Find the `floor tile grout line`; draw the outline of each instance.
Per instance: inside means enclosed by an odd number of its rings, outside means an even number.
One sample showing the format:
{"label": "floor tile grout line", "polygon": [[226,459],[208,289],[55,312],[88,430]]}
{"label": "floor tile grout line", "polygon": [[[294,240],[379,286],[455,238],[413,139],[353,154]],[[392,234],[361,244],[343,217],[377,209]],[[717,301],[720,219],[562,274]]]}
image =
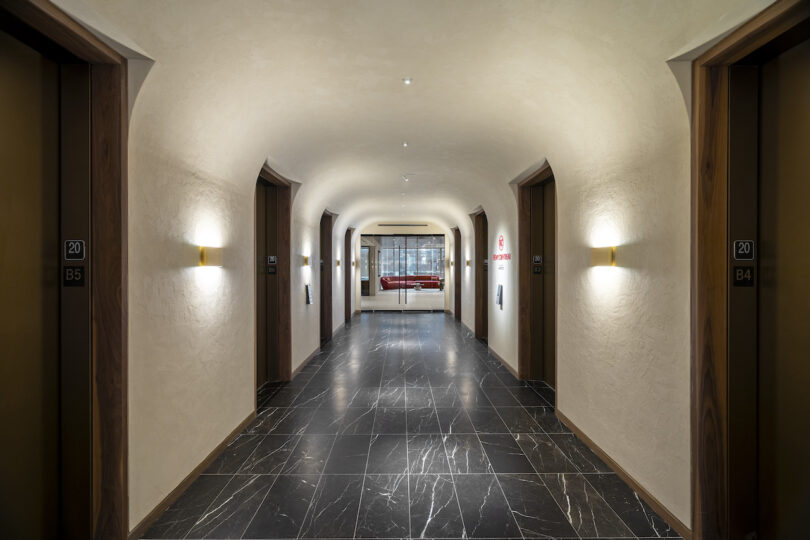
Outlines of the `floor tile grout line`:
{"label": "floor tile grout line", "polygon": [[[462,523],[462,538],[468,538],[467,528],[461,508],[453,472],[453,468],[450,463],[441,423],[439,422],[440,438],[444,452],[446,462],[450,473],[453,490],[457,503],[459,511],[459,515]],[[431,386],[431,396],[435,406],[435,397]],[[437,415],[437,423],[438,421],[438,413]]]}
{"label": "floor tile grout line", "polygon": [[[369,438],[369,445],[367,449],[367,455],[361,484],[361,488],[358,502],[358,506],[352,539],[356,538],[357,530],[359,522],[359,517],[364,495],[364,487],[367,474],[369,458],[370,458],[371,446],[375,434],[372,433]],[[371,431],[374,432],[374,426],[379,409],[378,405],[380,390],[380,386],[382,383],[382,369],[378,383],[377,390],[377,400],[375,400],[374,410],[374,418],[372,421],[372,426]]]}
{"label": "floor tile grout line", "polygon": [[[270,492],[278,480],[278,477],[282,475],[279,472],[275,477],[261,501],[254,512],[250,520],[248,520],[246,525],[239,537],[242,538],[249,528],[268,496]],[[290,453],[284,461],[280,469],[283,473],[285,467],[291,456],[301,439],[301,435],[299,434],[295,447],[293,447]],[[259,444],[254,451],[258,449],[264,439]],[[268,437],[266,433],[265,438]]]}
{"label": "floor tile grout line", "polygon": [[[477,441],[492,470],[492,473],[505,500],[511,516],[519,533],[524,540],[526,538],[522,527],[518,524],[516,519],[514,516],[514,512],[508,499],[505,495],[505,491],[503,489],[494,466],[491,461],[483,446],[483,443],[480,438],[480,433],[476,432],[475,435]],[[496,414],[498,414],[496,408],[495,410]],[[503,422],[502,417],[501,420]]]}

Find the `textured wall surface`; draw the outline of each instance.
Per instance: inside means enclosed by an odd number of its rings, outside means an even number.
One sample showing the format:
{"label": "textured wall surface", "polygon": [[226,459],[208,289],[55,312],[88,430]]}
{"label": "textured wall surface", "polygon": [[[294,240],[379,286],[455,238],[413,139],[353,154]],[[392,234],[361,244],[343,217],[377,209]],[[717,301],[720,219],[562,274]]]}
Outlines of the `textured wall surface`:
{"label": "textured wall surface", "polygon": [[[490,257],[501,233],[514,259],[489,273],[489,345],[513,367],[517,365],[517,207],[510,181],[546,157],[554,170],[558,192],[558,408],[680,519],[689,524],[689,120],[681,90],[665,61],[699,39],[711,39],[771,2],[767,0],[544,0],[500,3],[484,1],[235,1],[88,0],[89,4],[156,61],[134,105],[130,138],[130,517],[133,527],[252,410],[254,356],[253,187],[263,162],[296,181],[292,238],[292,328],[294,369],[318,348],[318,304],[304,305],[304,285],[310,283],[317,300],[318,221],[325,207],[341,215],[332,242],[342,254],[342,231],[384,219],[427,220],[443,228],[461,227],[463,260],[473,258],[471,211],[482,206],[489,218]],[[223,269],[194,269],[195,244],[202,236],[225,247]],[[617,268],[589,268],[590,246],[618,245]],[[473,267],[463,269],[463,322],[474,327]],[[342,319],[342,274],[335,272],[335,320]],[[504,310],[493,306],[497,284],[504,285]],[[403,76],[414,76],[412,87],[401,85]]]}

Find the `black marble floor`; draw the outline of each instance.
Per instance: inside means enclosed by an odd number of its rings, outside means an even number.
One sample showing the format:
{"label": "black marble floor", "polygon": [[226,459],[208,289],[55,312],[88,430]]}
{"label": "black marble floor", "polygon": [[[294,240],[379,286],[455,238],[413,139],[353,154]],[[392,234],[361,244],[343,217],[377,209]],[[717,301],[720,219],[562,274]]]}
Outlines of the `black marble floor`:
{"label": "black marble floor", "polygon": [[451,317],[441,313],[397,314],[375,313],[354,318],[291,383],[265,386],[259,392],[259,416],[154,524],[143,538],[644,538],[677,537],[676,533],[597,457],[554,417],[554,391],[541,382],[523,382],[514,378],[468,331]]}

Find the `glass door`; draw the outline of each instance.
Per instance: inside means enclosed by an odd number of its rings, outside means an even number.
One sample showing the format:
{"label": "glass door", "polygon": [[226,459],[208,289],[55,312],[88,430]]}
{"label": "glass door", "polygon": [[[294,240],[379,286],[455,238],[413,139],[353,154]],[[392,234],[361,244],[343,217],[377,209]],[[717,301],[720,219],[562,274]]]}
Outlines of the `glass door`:
{"label": "glass door", "polygon": [[[368,294],[363,293],[361,297],[361,310],[444,310],[444,235],[361,235],[361,245],[363,250],[368,249]],[[365,270],[361,268],[361,277]]]}

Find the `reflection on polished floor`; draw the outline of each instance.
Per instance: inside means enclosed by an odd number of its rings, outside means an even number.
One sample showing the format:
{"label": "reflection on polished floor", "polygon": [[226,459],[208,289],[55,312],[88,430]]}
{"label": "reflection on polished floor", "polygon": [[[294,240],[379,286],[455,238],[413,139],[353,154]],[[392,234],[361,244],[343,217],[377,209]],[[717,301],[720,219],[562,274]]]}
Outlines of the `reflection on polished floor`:
{"label": "reflection on polished floor", "polygon": [[143,538],[642,538],[677,537],[677,533],[554,417],[554,392],[542,382],[519,382],[462,326],[446,314],[375,314],[356,316],[291,383],[260,388],[258,417],[156,522]]}
{"label": "reflection on polished floor", "polygon": [[420,310],[437,311],[445,311],[445,292],[433,289],[417,290],[409,289],[377,291],[374,296],[361,296],[361,310],[394,311]]}

